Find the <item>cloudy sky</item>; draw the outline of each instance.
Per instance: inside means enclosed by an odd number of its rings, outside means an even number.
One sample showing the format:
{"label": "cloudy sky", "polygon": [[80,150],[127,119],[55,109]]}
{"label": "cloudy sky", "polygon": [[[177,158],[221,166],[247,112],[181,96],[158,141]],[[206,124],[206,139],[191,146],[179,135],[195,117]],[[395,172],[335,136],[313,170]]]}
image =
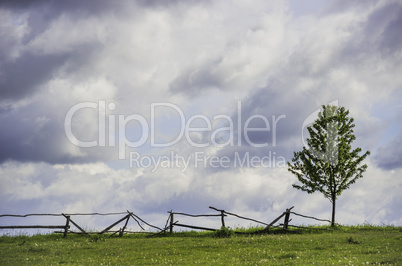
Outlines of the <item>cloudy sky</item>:
{"label": "cloudy sky", "polygon": [[[400,1],[284,1],[231,1],[227,0],[184,1],[180,0],[62,1],[39,0],[35,1],[0,1],[0,213],[112,212],[129,210],[160,227],[164,225],[168,210],[195,213],[210,213],[208,205],[269,222],[286,208],[295,205],[295,212],[327,219],[331,216],[331,203],[320,194],[307,194],[292,188],[297,179],[286,169],[285,162],[291,160],[293,152],[302,149],[306,131],[304,127],[311,122],[321,105],[331,103],[344,106],[355,120],[356,147],[372,151],[364,177],[340,196],[337,207],[337,221],[343,224],[371,223],[401,225],[402,126],[402,5]],[[312,221],[294,219],[295,223],[306,224]]]}

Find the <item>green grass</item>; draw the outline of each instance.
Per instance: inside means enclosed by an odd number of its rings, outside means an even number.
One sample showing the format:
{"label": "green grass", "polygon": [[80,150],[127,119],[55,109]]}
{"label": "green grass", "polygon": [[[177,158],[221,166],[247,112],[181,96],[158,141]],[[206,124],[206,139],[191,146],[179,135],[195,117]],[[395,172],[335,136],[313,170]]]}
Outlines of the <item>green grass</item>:
{"label": "green grass", "polygon": [[[351,227],[339,227],[333,230],[327,227],[291,230],[287,232],[279,230],[274,230],[269,234],[241,234],[206,232],[181,232],[170,235],[147,238],[143,235],[125,235],[121,238],[113,237],[109,238],[103,235],[90,238],[78,235],[69,234],[66,239],[59,234],[24,236],[0,236],[0,265],[43,264],[95,264],[99,265],[134,264],[194,264],[198,263],[207,264],[267,264],[284,265],[317,264],[322,265],[335,264],[340,265],[385,264],[402,265],[402,227],[351,226]],[[248,232],[256,229],[243,229],[242,232]]]}

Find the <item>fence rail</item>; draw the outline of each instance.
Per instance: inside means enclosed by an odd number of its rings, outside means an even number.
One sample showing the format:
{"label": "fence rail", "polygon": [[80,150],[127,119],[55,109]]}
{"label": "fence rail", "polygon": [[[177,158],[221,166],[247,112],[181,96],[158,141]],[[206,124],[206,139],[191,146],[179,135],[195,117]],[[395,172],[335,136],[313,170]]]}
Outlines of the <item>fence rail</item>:
{"label": "fence rail", "polygon": [[91,216],[96,215],[105,216],[112,215],[116,215],[127,214],[127,212],[120,212],[116,213],[74,213],[70,214],[66,213],[54,214],[27,214],[23,215],[7,214],[0,215],[0,217],[21,217],[38,216],[62,216],[66,215],[71,216],[82,216],[89,215]]}
{"label": "fence rail", "polygon": [[0,229],[36,229],[34,228],[43,229],[65,229],[65,226],[63,225],[22,225],[20,226],[0,226]]}

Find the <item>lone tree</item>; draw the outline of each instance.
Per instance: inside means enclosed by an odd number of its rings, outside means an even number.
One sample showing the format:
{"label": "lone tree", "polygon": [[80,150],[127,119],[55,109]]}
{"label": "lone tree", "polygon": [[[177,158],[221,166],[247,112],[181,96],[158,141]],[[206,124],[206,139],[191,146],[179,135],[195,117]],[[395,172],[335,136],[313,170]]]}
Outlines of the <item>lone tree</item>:
{"label": "lone tree", "polygon": [[359,166],[362,162],[370,153],[369,150],[360,156],[361,148],[352,149],[351,144],[356,138],[353,133],[354,119],[348,117],[349,111],[342,107],[328,105],[323,107],[323,111],[318,114],[318,117],[312,125],[307,128],[310,136],[307,140],[307,148],[303,147],[303,151],[295,152],[292,160],[293,164],[288,162],[288,170],[293,173],[297,177],[301,184],[292,184],[294,188],[311,193],[318,191],[331,201],[332,205],[332,221],[331,225],[335,226],[335,210],[337,197],[352,184],[358,179],[363,177],[363,173],[367,168],[366,164]]}

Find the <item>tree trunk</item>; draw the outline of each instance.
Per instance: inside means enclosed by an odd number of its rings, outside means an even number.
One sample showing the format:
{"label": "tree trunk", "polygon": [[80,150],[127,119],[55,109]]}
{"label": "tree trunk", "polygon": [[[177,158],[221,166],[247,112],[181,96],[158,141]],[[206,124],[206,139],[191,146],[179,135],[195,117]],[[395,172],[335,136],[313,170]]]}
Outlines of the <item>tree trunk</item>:
{"label": "tree trunk", "polygon": [[333,197],[332,202],[332,215],[331,226],[334,227],[335,225],[335,213],[336,201],[336,197]]}

